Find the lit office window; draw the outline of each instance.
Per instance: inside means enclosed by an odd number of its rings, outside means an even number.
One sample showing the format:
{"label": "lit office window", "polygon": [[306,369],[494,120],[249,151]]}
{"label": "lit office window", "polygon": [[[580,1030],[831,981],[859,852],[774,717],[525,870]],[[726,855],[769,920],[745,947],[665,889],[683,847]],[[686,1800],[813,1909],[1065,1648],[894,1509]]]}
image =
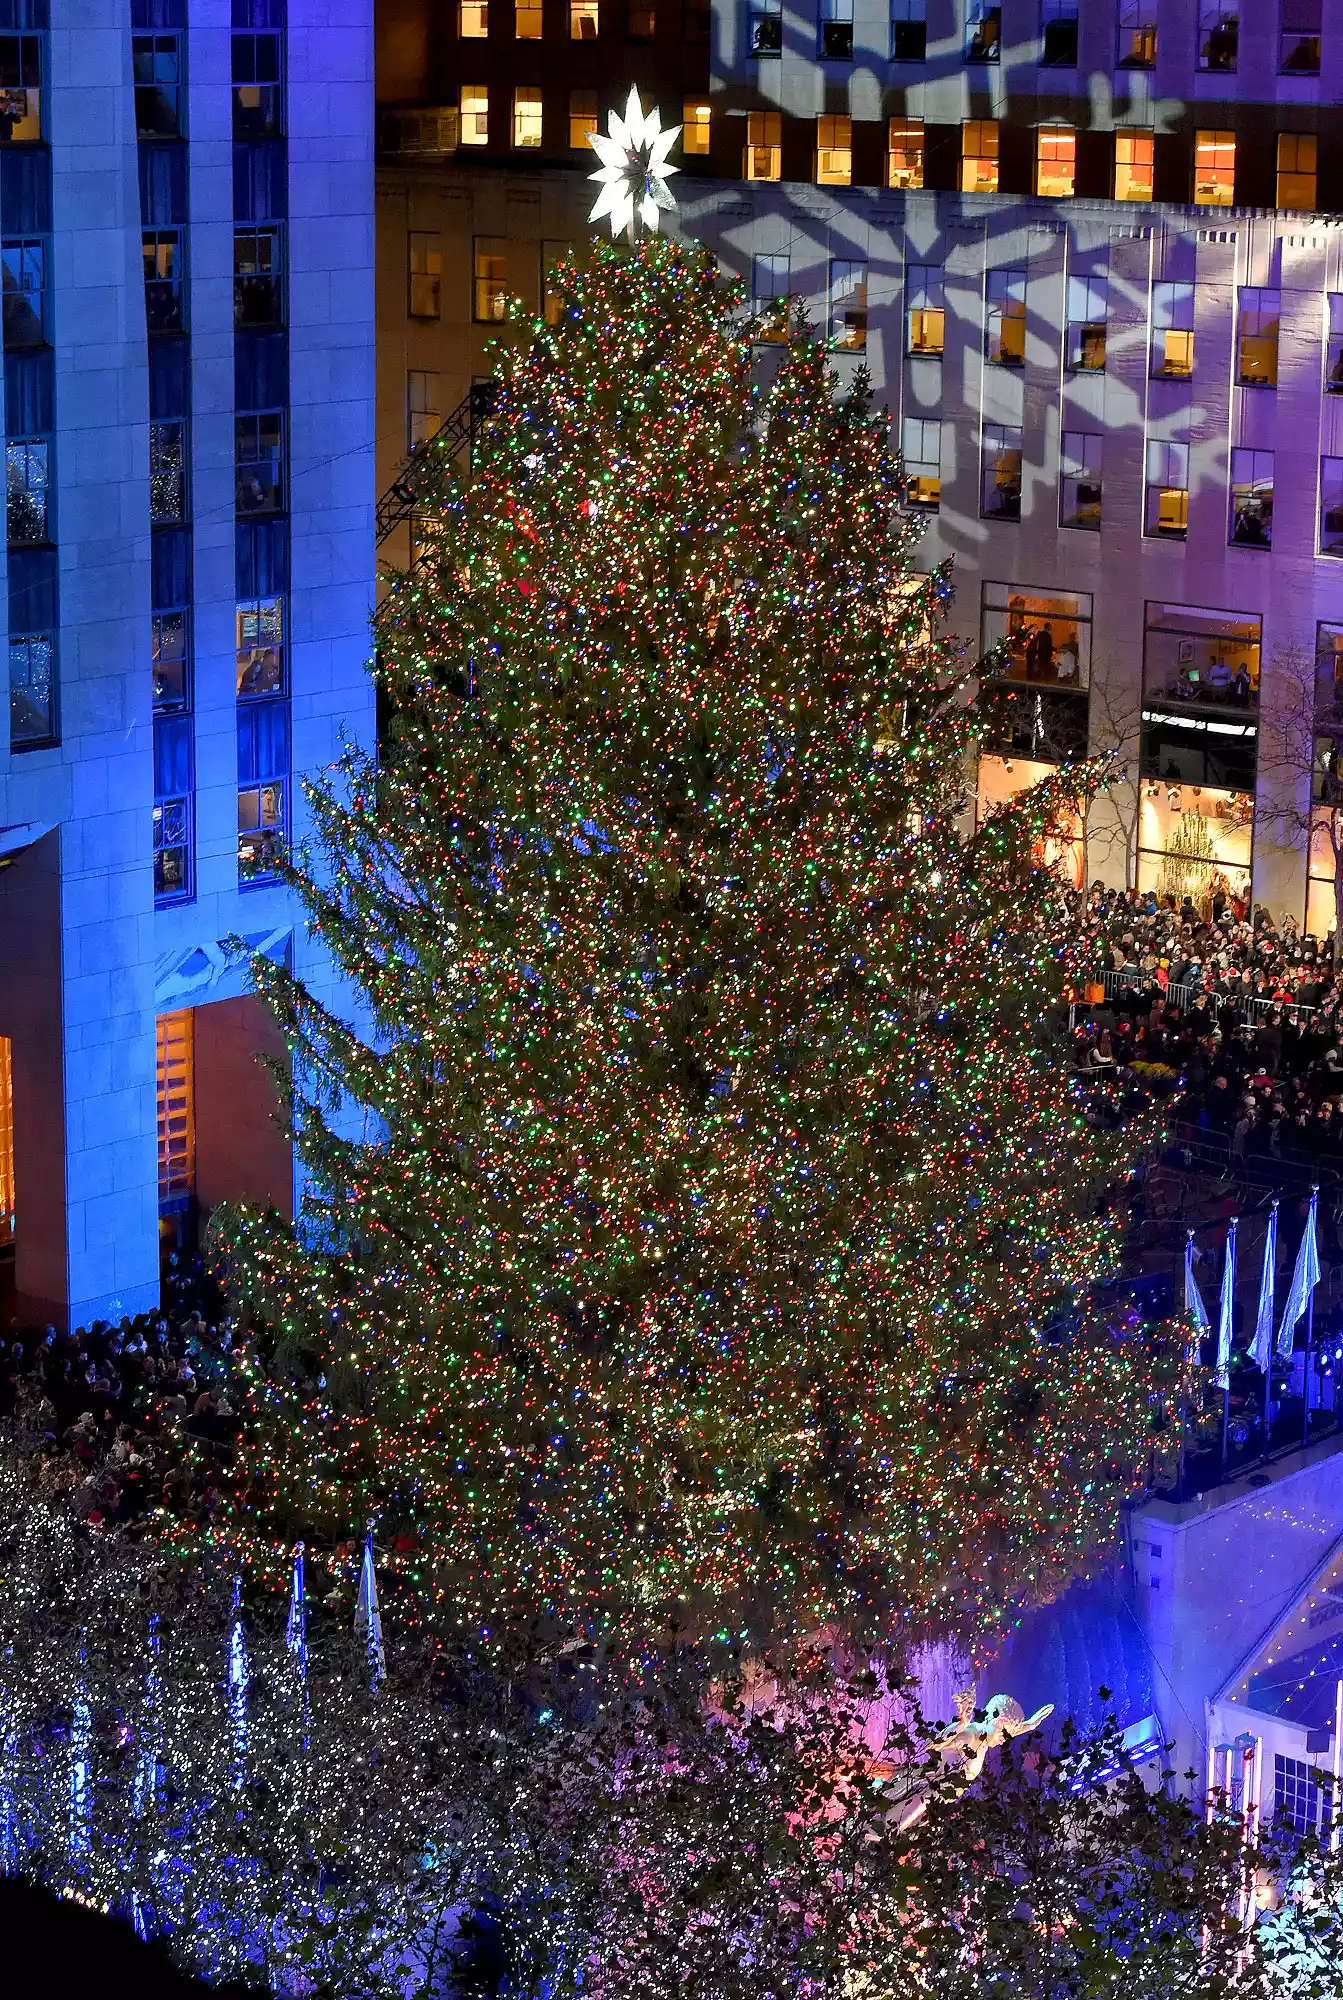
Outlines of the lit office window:
{"label": "lit office window", "polygon": [[0,119],[0,146],[15,146],[38,143],[42,136],[41,109],[41,79],[42,35],[32,33],[0,35],[0,102],[4,115]]}
{"label": "lit office window", "polygon": [[750,112],[746,120],[746,143],[744,157],[744,178],[754,181],[778,181],[781,177],[781,114],[774,112]]}
{"label": "lit office window", "polygon": [[1103,276],[1069,275],[1067,284],[1066,366],[1073,372],[1096,372],[1104,369],[1106,361],[1108,302],[1108,284]]}
{"label": "lit office window", "polygon": [[711,109],[708,103],[688,98],[683,105],[682,151],[688,155],[707,156],[711,151],[710,130]]}
{"label": "lit office window", "polygon": [[985,351],[988,361],[1009,367],[1021,367],[1024,363],[1026,320],[1026,273],[1024,269],[999,269],[986,274],[986,328]]}
{"label": "lit office window", "polygon": [[412,371],[407,373],[407,450],[413,450],[435,434],[442,424],[443,415],[442,378],[437,371]]}
{"label": "lit office window", "polygon": [[1037,128],[1036,193],[1042,197],[1069,198],[1074,194],[1076,170],[1076,133],[1074,128],[1060,125],[1048,125]]}
{"label": "lit office window", "polygon": [[937,512],[940,502],[941,423],[939,419],[905,418],[902,428],[901,456],[906,498],[909,504],[929,512]]}
{"label": "lit office window", "polygon": [[945,325],[945,302],[943,269],[939,266],[907,265],[906,270],[906,347],[909,354],[941,357],[944,351]]}
{"label": "lit office window", "polygon": [[927,0],[891,0],[891,55],[894,60],[916,62],[922,62],[926,59],[927,39]]}
{"label": "lit office window", "polygon": [[486,38],[488,34],[488,0],[459,0],[458,13],[459,37],[466,39]]}
{"label": "lit office window", "polygon": [[822,61],[851,61],[853,52],[853,0],[818,0],[818,55]]}
{"label": "lit office window", "polygon": [[1324,457],[1321,461],[1320,496],[1320,553],[1333,556],[1343,556],[1343,457]]}
{"label": "lit office window", "polygon": [[476,237],[473,244],[473,317],[477,323],[499,323],[507,316],[507,247],[504,239]]}
{"label": "lit office window", "polygon": [[542,94],[539,88],[519,87],[514,90],[512,117],[512,142],[515,149],[539,149],[542,143]]}
{"label": "lit office window", "polygon": [[1019,522],[1021,509],[1022,471],[1022,435],[1020,427],[985,423],[983,427],[981,446],[981,482],[980,513],[983,518]]}
{"label": "lit office window", "polygon": [[1151,371],[1154,376],[1186,380],[1192,375],[1194,355],[1194,286],[1190,283],[1162,281],[1153,286]]}
{"label": "lit office window", "polygon": [[237,711],[238,795],[237,843],[239,879],[248,881],[273,875],[283,855],[287,828],[287,801],[289,766],[289,703],[274,699],[241,705]]}
{"label": "lit office window", "polygon": [[1153,198],[1154,174],[1154,132],[1148,129],[1131,128],[1115,130],[1114,199],[1150,202]]}
{"label": "lit office window", "polygon": [[1237,334],[1237,379],[1241,384],[1257,386],[1276,386],[1278,377],[1278,356],[1280,309],[1280,292],[1276,289],[1241,287],[1239,291],[1239,316]]}
{"label": "lit office window", "polygon": [[999,172],[999,130],[997,120],[971,120],[962,123],[961,191],[979,193],[997,192]]}
{"label": "lit office window", "polygon": [[235,613],[235,674],[237,699],[244,700],[285,695],[286,688],[283,598],[273,597],[237,602]]}
{"label": "lit office window", "polygon": [[1199,0],[1197,42],[1198,67],[1202,70],[1220,72],[1233,72],[1237,67],[1239,15],[1237,0]]}
{"label": "lit office window", "polygon": [[1060,503],[1060,526],[1099,532],[1102,524],[1102,469],[1103,439],[1100,434],[1064,430],[1061,441],[1059,495]]}
{"label": "lit office window", "polygon": [[891,188],[922,188],[924,184],[925,156],[925,130],[923,121],[892,117],[888,124],[887,181]]}
{"label": "lit office window", "polygon": [[1158,29],[1158,0],[1119,0],[1117,19],[1117,66],[1122,68],[1149,69],[1155,67]]}
{"label": "lit office window", "polygon": [[462,85],[460,91],[460,133],[462,146],[487,146],[489,137],[488,128],[489,100],[488,89],[483,86]]}
{"label": "lit office window", "polygon": [[865,261],[831,260],[829,276],[829,344],[834,349],[857,351],[865,350],[867,335],[867,265]]}
{"label": "lit office window", "polygon": [[590,150],[591,137],[598,131],[598,101],[596,92],[585,90],[570,91],[569,102],[569,145],[571,149],[586,152]]}
{"label": "lit office window", "polygon": [[842,115],[824,115],[817,118],[815,181],[821,185],[849,186],[852,178],[851,119]]}
{"label": "lit office window", "polygon": [[1231,206],[1234,200],[1235,140],[1233,132],[1221,130],[1200,130],[1196,133],[1194,199],[1196,205]]}
{"label": "lit office window", "polygon": [[1314,211],[1317,205],[1317,137],[1312,134],[1281,133],[1277,138],[1276,183],[1276,207],[1281,210]]}
{"label": "lit office window", "polygon": [[1078,0],[1041,0],[1041,64],[1047,66],[1076,67],[1078,58]]}
{"label": "lit office window", "polygon": [[1320,70],[1322,10],[1321,0],[1281,0],[1281,18],[1279,44],[1279,67],[1282,72],[1292,74],[1317,75]]}
{"label": "lit office window", "polygon": [[569,0],[569,31],[570,39],[588,41],[595,40],[598,35],[598,0]]}
{"label": "lit office window", "polygon": [[1001,55],[1001,6],[997,0],[965,0],[965,39],[966,61],[970,63],[998,63]]}
{"label": "lit office window", "polygon": [[759,254],[753,259],[752,274],[753,313],[759,323],[755,338],[762,343],[781,343],[786,340],[789,324],[791,286],[790,255],[786,252]]}
{"label": "lit office window", "polygon": [[539,0],[515,0],[515,39],[541,39],[543,32],[543,11]]}
{"label": "lit office window", "polygon": [[410,231],[409,236],[408,256],[409,266],[409,315],[418,318],[438,319],[441,314],[441,281],[442,265],[441,238],[438,232]]}
{"label": "lit office window", "polygon": [[748,54],[754,57],[772,58],[782,55],[782,0],[751,0],[747,16]]}
{"label": "lit office window", "polygon": [[1272,541],[1273,483],[1274,456],[1273,452],[1233,448],[1230,455],[1230,499],[1229,542],[1238,546],[1268,549]]}
{"label": "lit office window", "polygon": [[1186,443],[1149,440],[1147,450],[1144,531],[1148,536],[1183,541],[1187,535],[1189,448]]}

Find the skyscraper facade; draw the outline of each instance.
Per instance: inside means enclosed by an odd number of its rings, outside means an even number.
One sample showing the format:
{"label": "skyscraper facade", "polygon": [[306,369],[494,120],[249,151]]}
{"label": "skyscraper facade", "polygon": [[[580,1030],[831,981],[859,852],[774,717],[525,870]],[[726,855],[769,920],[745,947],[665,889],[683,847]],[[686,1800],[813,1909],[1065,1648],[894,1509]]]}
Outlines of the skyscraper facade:
{"label": "skyscraper facade", "polygon": [[[685,132],[675,227],[712,247],[762,313],[761,369],[772,367],[784,313],[802,309],[844,382],[865,371],[903,457],[907,503],[924,525],[919,564],[951,563],[950,623],[976,673],[986,732],[973,790],[977,816],[1086,750],[1115,757],[1120,776],[1085,820],[1060,827],[1047,855],[1075,884],[1097,876],[1205,902],[1220,888],[1326,934],[1334,920],[1343,705],[1343,237],[1334,218],[1343,203],[1343,8],[1331,0],[1096,0],[881,0],[722,0],[713,8],[706,87],[692,102],[653,71],[646,91]],[[513,9],[491,0],[480,31],[443,34],[433,70],[385,70],[379,278],[382,435],[410,445],[490,366],[488,343],[509,288],[539,307],[556,245],[584,241],[590,191],[579,169],[526,144],[495,112],[518,36]],[[491,51],[489,128],[473,142],[462,124],[483,44]],[[427,235],[437,243],[439,291],[416,296],[414,262]],[[613,6],[595,29],[623,51],[629,23]],[[541,131],[555,131],[563,92],[558,78],[540,110]]]}
{"label": "skyscraper facade", "polygon": [[343,737],[372,740],[372,695],[364,672],[373,584],[372,15],[365,0],[0,0],[0,206],[3,228],[9,686],[0,749],[0,1235],[10,1236],[19,1310],[73,1322],[158,1301],[161,1242],[185,1236],[197,1214],[230,1195],[293,1205],[293,1167],[267,1075],[255,1058],[273,1036],[250,990],[247,949],[290,957],[323,988],[326,976],[274,871],[281,846],[304,833],[302,778],[328,765]]}

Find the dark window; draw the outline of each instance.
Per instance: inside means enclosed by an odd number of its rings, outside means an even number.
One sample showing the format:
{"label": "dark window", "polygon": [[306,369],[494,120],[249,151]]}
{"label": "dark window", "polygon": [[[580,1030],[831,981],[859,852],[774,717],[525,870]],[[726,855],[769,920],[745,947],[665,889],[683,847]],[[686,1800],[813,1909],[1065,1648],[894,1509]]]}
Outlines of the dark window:
{"label": "dark window", "polygon": [[166,712],[185,708],[189,701],[189,613],[184,605],[171,610],[155,611],[152,616],[152,649],[153,703],[156,710]]}
{"label": "dark window", "polygon": [[149,438],[150,478],[150,518],[153,525],[177,524],[186,518],[185,423],[179,420],[151,422]]}
{"label": "dark window", "polygon": [[1321,0],[1282,0],[1279,51],[1279,67],[1282,72],[1297,74],[1318,74],[1320,70],[1322,9]]}
{"label": "dark window", "polygon": [[234,234],[234,301],[235,325],[241,329],[279,328],[284,322],[283,246],[282,232],[278,224],[265,228],[238,229]]}
{"label": "dark window", "polygon": [[235,337],[234,350],[235,371],[234,402],[238,412],[266,410],[287,405],[289,400],[288,383],[288,345],[283,333],[243,333]]}
{"label": "dark window", "polygon": [[14,151],[5,156],[3,172],[0,176],[0,226],[6,236],[26,236],[50,233],[51,224],[51,156],[47,148],[37,148],[25,151]]}
{"label": "dark window", "polygon": [[239,516],[279,513],[284,507],[284,414],[279,409],[265,412],[236,416],[235,421],[236,506]]}
{"label": "dark window", "polygon": [[1197,37],[1198,67],[1203,70],[1219,72],[1234,72],[1237,66],[1239,21],[1237,0],[1200,0]]}
{"label": "dark window", "polygon": [[233,105],[233,130],[235,139],[271,139],[279,136],[283,128],[283,98],[281,64],[281,38],[277,32],[234,34],[232,55]]}
{"label": "dark window", "polygon": [[132,37],[132,50],[137,133],[153,137],[175,137],[181,135],[185,96],[181,89],[181,42],[176,34],[137,34]]}
{"label": "dark window", "polygon": [[55,654],[55,632],[40,634],[16,634],[11,630],[9,645],[10,742],[13,750],[22,750],[49,746],[58,740],[56,707]]}
{"label": "dark window", "polygon": [[891,55],[894,60],[922,62],[926,59],[927,43],[927,0],[891,0]]}
{"label": "dark window", "polygon": [[1343,293],[1332,293],[1328,295],[1329,314],[1326,347],[1325,374],[1325,393],[1330,394],[1343,393]]}
{"label": "dark window", "polygon": [[149,333],[177,333],[183,331],[185,324],[184,240],[181,230],[159,231],[143,233],[142,242],[145,288],[146,321]]}
{"label": "dark window", "polygon": [[137,149],[142,225],[146,230],[157,227],[182,228],[188,219],[187,149],[180,145],[142,142]]}
{"label": "dark window", "polygon": [[156,900],[179,900],[191,895],[191,798],[193,786],[192,723],[187,713],[156,715],[154,722],[154,794],[153,823],[154,885]]}
{"label": "dark window", "polygon": [[1042,0],[1041,17],[1041,60],[1043,65],[1075,67],[1078,59],[1078,0]]}
{"label": "dark window", "polygon": [[966,0],[966,61],[972,63],[999,63],[1001,51],[1001,7],[996,0]]}
{"label": "dark window", "polygon": [[19,439],[6,442],[6,487],[7,539],[10,547],[50,542],[48,501],[49,446],[45,439]]}
{"label": "dark window", "polygon": [[1274,455],[1271,451],[1233,448],[1230,455],[1230,504],[1229,539],[1234,545],[1267,549],[1272,542]]}
{"label": "dark window", "polygon": [[822,60],[851,61],[853,53],[853,0],[819,0],[819,54]]}
{"label": "dark window", "polygon": [[1283,1819],[1299,1836],[1304,1836],[1318,1825],[1322,1793],[1320,1783],[1310,1764],[1275,1752],[1274,1763],[1274,1817]]}
{"label": "dark window", "polygon": [[14,750],[41,748],[59,740],[56,666],[57,591],[57,552],[52,546],[11,548],[8,561],[10,740]]}
{"label": "dark window", "polygon": [[250,145],[239,145],[234,147],[234,190],[233,211],[236,222],[270,222],[283,220],[287,214],[286,148],[279,142],[261,142]]}
{"label": "dark window", "polygon": [[1119,67],[1141,69],[1155,68],[1158,29],[1157,0],[1119,0],[1117,23],[1117,63]]}
{"label": "dark window", "polygon": [[748,10],[748,54],[755,57],[777,57],[782,52],[782,0],[751,0]]}
{"label": "dark window", "polygon": [[1,253],[3,272],[3,336],[6,350],[43,346],[45,340],[45,285],[46,251],[44,242],[38,240],[5,242]]}

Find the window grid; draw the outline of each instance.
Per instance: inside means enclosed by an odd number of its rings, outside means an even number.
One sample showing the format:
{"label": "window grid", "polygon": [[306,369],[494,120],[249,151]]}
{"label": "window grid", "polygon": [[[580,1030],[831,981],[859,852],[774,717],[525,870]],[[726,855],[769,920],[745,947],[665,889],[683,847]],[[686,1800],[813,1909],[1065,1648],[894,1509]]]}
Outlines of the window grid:
{"label": "window grid", "polygon": [[1100,434],[1064,430],[1061,441],[1060,472],[1060,526],[1099,532],[1102,524],[1102,484],[1103,438]]}
{"label": "window grid", "polygon": [[892,117],[888,123],[887,182],[891,188],[920,188],[924,186],[925,162],[925,130],[923,121]]}
{"label": "window grid", "polygon": [[749,112],[746,120],[745,179],[753,181],[778,181],[781,177],[781,113],[766,111]]}
{"label": "window grid", "polygon": [[1227,73],[1236,71],[1238,54],[1238,0],[1200,0],[1198,12],[1197,47],[1197,65],[1200,70]]}
{"label": "window grid", "polygon": [[1158,0],[1119,0],[1117,19],[1117,66],[1122,68],[1149,69],[1155,68],[1158,30]]}
{"label": "window grid", "polygon": [[1238,295],[1237,362],[1237,380],[1242,385],[1272,387],[1277,385],[1280,311],[1280,293],[1275,289],[1241,287]]}
{"label": "window grid", "polygon": [[1229,541],[1236,546],[1268,549],[1272,542],[1273,480],[1274,453],[1234,447],[1230,455],[1230,504]]}
{"label": "window grid", "polygon": [[923,63],[927,57],[927,0],[891,0],[891,55],[893,60]]}
{"label": "window grid", "polygon": [[815,180],[820,185],[849,186],[852,178],[852,130],[850,117],[839,115],[824,115],[817,118],[815,170]]}
{"label": "window grid", "polygon": [[961,191],[975,193],[996,193],[998,188],[999,166],[999,128],[996,120],[971,120],[962,123]]}
{"label": "window grid", "polygon": [[1037,128],[1036,191],[1039,196],[1051,198],[1071,198],[1075,190],[1076,164],[1076,130],[1070,126],[1047,125]]}
{"label": "window grid", "polygon": [[945,293],[943,269],[939,266],[907,265],[906,270],[906,351],[912,355],[943,356],[945,337]]}
{"label": "window grid", "polygon": [[1317,139],[1313,134],[1280,133],[1277,138],[1275,195],[1277,209],[1309,212],[1315,210],[1318,196]]}
{"label": "window grid", "polygon": [[999,63],[1001,51],[1001,6],[997,0],[965,0],[965,49],[967,63]]}
{"label": "window grid", "polygon": [[1151,201],[1153,197],[1155,148],[1154,133],[1151,129],[1118,129],[1115,134],[1115,156],[1114,195],[1116,200]]}
{"label": "window grid", "polygon": [[983,518],[1015,522],[1020,520],[1022,477],[1022,433],[1020,427],[985,423],[983,427],[981,443],[981,496],[980,513]]}
{"label": "window grid", "polygon": [[1232,131],[1216,129],[1201,129],[1196,132],[1195,145],[1194,201],[1196,205],[1217,206],[1232,206],[1234,199],[1235,155],[1235,135]]}
{"label": "window grid", "polygon": [[1188,523],[1188,444],[1176,441],[1148,440],[1147,452],[1144,533],[1155,538],[1178,540],[1186,539]]}

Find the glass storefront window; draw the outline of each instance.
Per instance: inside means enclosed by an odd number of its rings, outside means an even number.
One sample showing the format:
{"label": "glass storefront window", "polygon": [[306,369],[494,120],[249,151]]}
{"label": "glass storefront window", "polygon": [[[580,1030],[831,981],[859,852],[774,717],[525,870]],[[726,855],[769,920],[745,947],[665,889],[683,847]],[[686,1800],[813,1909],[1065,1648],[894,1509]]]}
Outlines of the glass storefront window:
{"label": "glass storefront window", "polygon": [[1147,603],[1144,654],[1144,702],[1187,708],[1237,709],[1252,714],[1257,710],[1260,673],[1260,621],[1236,614],[1154,602]]}
{"label": "glass storefront window", "polygon": [[1188,897],[1201,914],[1209,914],[1216,891],[1233,898],[1249,899],[1252,855],[1252,797],[1236,790],[1162,781],[1144,782],[1140,802],[1137,886],[1180,904]]}
{"label": "glass storefront window", "polygon": [[987,583],[983,586],[981,640],[983,656],[995,653],[994,674],[1002,679],[1085,691],[1089,683],[1091,648],[1092,600],[1090,594],[1043,591],[1015,584]]}
{"label": "glass storefront window", "polygon": [[[993,811],[1011,799],[1055,775],[1053,764],[985,754],[979,760],[976,806],[976,824],[981,826]],[[1084,850],[1082,821],[1075,812],[1061,812],[1059,820],[1032,852],[1036,865],[1056,871],[1071,889],[1084,888]]]}

